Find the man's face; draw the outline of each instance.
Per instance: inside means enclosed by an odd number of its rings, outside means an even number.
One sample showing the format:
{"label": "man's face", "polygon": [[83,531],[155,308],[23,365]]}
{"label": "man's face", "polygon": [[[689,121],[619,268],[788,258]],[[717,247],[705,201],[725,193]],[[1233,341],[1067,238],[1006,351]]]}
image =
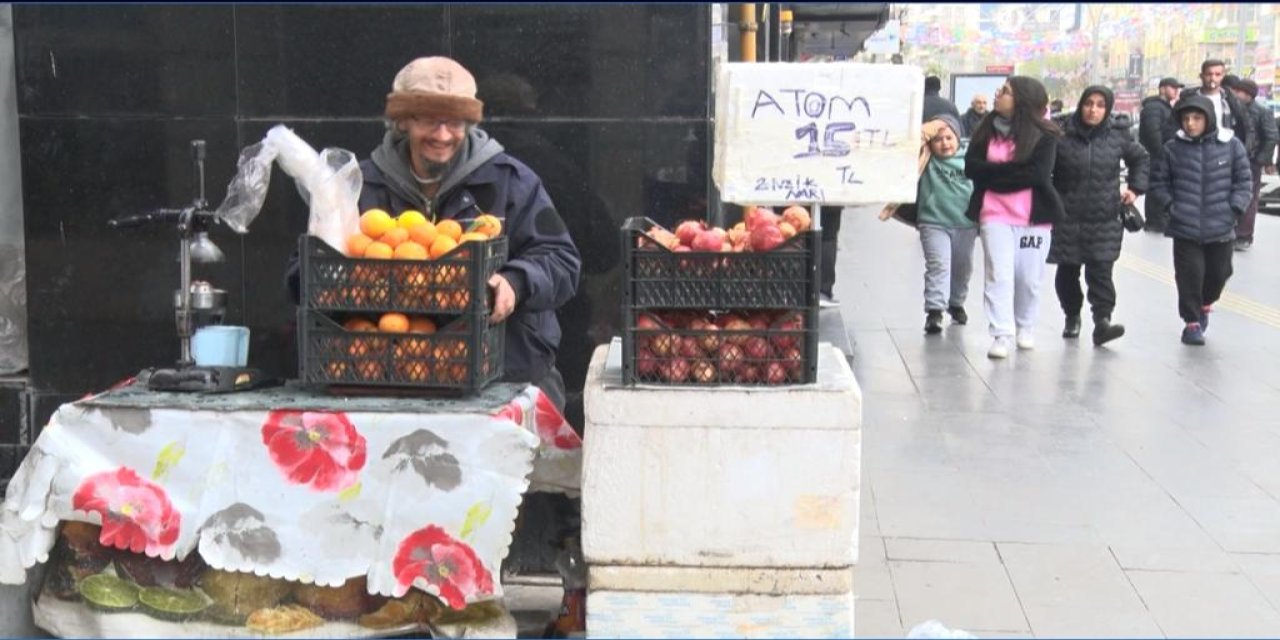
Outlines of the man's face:
{"label": "man's face", "polygon": [[1222,80],[1225,74],[1225,66],[1211,66],[1201,72],[1200,77],[1203,88],[1209,91],[1215,91],[1221,86]]}
{"label": "man's face", "polygon": [[1206,118],[1204,114],[1198,111],[1192,110],[1188,110],[1183,113],[1181,119],[1183,128],[1186,133],[1193,138],[1201,135],[1205,132],[1206,126]]}
{"label": "man's face", "polygon": [[466,136],[466,123],[461,120],[446,120],[423,116],[416,116],[407,120],[403,125],[410,141],[413,160],[416,169],[424,175],[431,164],[439,165],[448,163],[459,150]]}
{"label": "man's face", "polygon": [[930,152],[934,155],[939,157],[948,158],[954,156],[958,149],[959,143],[954,132],[948,127],[943,127],[938,135],[937,135],[929,141]]}
{"label": "man's face", "polygon": [[986,113],[988,104],[985,96],[975,96],[971,102],[971,108],[977,113],[982,114]]}
{"label": "man's face", "polygon": [[1086,97],[1081,104],[1081,115],[1083,123],[1090,127],[1095,127],[1102,123],[1106,115],[1106,108],[1105,101],[1102,95],[1097,93],[1093,93]]}
{"label": "man's face", "polygon": [[1179,94],[1179,88],[1167,85],[1159,88],[1159,95],[1166,101],[1171,103],[1176,99]]}

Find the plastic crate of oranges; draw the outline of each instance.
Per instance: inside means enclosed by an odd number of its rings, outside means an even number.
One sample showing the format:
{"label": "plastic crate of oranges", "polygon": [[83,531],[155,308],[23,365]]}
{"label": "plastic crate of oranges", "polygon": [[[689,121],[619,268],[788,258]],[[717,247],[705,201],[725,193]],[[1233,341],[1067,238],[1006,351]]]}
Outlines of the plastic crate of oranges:
{"label": "plastic crate of oranges", "polygon": [[349,238],[343,254],[319,239],[305,234],[301,240],[300,371],[304,381],[359,386],[394,386],[478,390],[501,375],[504,326],[487,323],[490,305],[488,280],[506,260],[507,238],[502,235],[502,220],[486,213],[465,224],[451,219],[433,223],[416,211],[406,211],[395,217],[377,208],[361,215],[359,232]]}

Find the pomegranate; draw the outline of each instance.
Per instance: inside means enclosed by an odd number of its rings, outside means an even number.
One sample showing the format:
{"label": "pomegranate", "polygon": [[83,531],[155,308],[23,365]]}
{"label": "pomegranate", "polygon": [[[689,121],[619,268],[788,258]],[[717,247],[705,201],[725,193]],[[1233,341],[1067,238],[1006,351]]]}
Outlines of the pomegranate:
{"label": "pomegranate", "polygon": [[707,228],[705,222],[698,220],[685,220],[678,225],[675,231],[675,235],[679,240],[680,244],[688,246],[692,246],[695,238]]}
{"label": "pomegranate", "polygon": [[744,223],[746,230],[751,231],[762,225],[776,225],[780,218],[769,209],[761,207],[754,207],[747,211],[744,217]]}
{"label": "pomegranate", "polygon": [[680,346],[680,340],[679,336],[667,333],[659,333],[651,338],[647,346],[652,353],[659,357],[667,357],[675,354]]}
{"label": "pomegranate", "polygon": [[745,355],[742,347],[736,344],[729,344],[727,343],[720,346],[716,353],[718,369],[726,374],[731,374],[739,372],[743,367]]}
{"label": "pomegranate", "polygon": [[716,367],[706,360],[696,360],[693,364],[691,370],[691,376],[693,381],[699,383],[708,383],[717,381],[717,372]]}
{"label": "pomegranate", "polygon": [[797,233],[796,229],[790,224],[784,221],[778,225],[778,227],[784,239],[789,239],[795,236]]}
{"label": "pomegranate", "polygon": [[789,375],[792,379],[797,380],[801,378],[802,371],[803,355],[799,347],[791,346],[780,351],[780,356]]}
{"label": "pomegranate", "polygon": [[636,365],[636,370],[637,376],[646,379],[653,379],[658,370],[658,361],[655,355],[647,349],[642,348],[637,352]]}
{"label": "pomegranate", "polygon": [[760,378],[759,368],[754,365],[747,365],[742,367],[738,370],[735,378],[737,382],[745,384],[753,384],[759,382]]}
{"label": "pomegranate", "polygon": [[674,234],[660,227],[655,226],[649,230],[649,235],[669,250],[673,250],[680,245],[679,238]]}
{"label": "pomegranate", "polygon": [[793,205],[784,210],[782,216],[782,220],[790,225],[798,232],[808,231],[811,227],[811,217],[809,212],[804,207],[797,205]]}
{"label": "pomegranate", "polygon": [[726,322],[722,329],[727,332],[734,332],[734,335],[727,336],[723,339],[727,342],[740,345],[745,343],[748,337],[740,332],[750,331],[753,328],[746,321],[736,317]]}
{"label": "pomegranate", "polygon": [[774,347],[780,350],[798,345],[798,336],[804,327],[804,318],[798,313],[792,312],[784,315],[773,323],[772,328],[777,331],[784,331],[790,333],[777,333],[769,338]]}
{"label": "pomegranate", "polygon": [[722,329],[726,329],[728,324],[733,321],[743,319],[737,314],[731,313],[721,315],[717,315],[713,321]]}
{"label": "pomegranate", "polygon": [[685,358],[694,359],[705,357],[697,338],[690,336],[686,336],[680,339],[680,345],[677,354]]}
{"label": "pomegranate", "polygon": [[748,316],[746,320],[752,330],[763,332],[768,330],[770,327],[770,317],[767,313],[760,312]]}
{"label": "pomegranate", "polygon": [[765,369],[764,379],[767,384],[774,385],[782,384],[786,382],[788,378],[786,367],[780,362],[774,361],[768,363]]}
{"label": "pomegranate", "polygon": [[752,251],[759,252],[766,252],[774,249],[784,243],[786,239],[783,235],[777,224],[760,224],[751,231],[749,243]]}
{"label": "pomegranate", "polygon": [[771,356],[771,352],[768,342],[762,337],[756,336],[748,337],[743,345],[743,352],[749,360],[757,361],[766,360]]}
{"label": "pomegranate", "polygon": [[688,360],[681,358],[675,358],[662,363],[659,368],[659,372],[662,378],[667,381],[673,383],[682,383],[687,380],[690,372],[690,366]]}
{"label": "pomegranate", "polygon": [[708,251],[719,252],[726,238],[726,233],[723,229],[717,228],[712,228],[700,232],[694,239],[691,246],[694,251]]}

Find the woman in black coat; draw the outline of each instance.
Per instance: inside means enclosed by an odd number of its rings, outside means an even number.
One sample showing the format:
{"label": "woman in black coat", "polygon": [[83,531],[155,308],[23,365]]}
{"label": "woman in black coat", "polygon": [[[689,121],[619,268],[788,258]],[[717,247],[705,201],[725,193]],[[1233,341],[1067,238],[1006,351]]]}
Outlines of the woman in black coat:
{"label": "woman in black coat", "polygon": [[[1142,147],[1110,119],[1115,97],[1108,88],[1090,85],[1083,93],[1077,109],[1066,124],[1064,134],[1058,145],[1053,183],[1063,199],[1065,219],[1054,226],[1048,261],[1057,264],[1055,288],[1066,319],[1063,338],[1076,338],[1081,330],[1081,311],[1084,299],[1079,279],[1083,268],[1094,325],[1093,342],[1099,346],[1124,334],[1124,326],[1110,322],[1116,302],[1113,267],[1120,254],[1123,232],[1121,206],[1132,204],[1148,185],[1149,157]],[[1120,161],[1129,169],[1125,189],[1120,186]]]}

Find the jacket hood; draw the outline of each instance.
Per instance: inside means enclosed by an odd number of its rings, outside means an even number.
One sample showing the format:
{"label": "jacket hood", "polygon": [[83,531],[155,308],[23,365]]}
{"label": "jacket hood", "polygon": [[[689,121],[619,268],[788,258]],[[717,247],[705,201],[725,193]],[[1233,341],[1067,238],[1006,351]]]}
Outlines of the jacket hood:
{"label": "jacket hood", "polygon": [[1172,105],[1161,97],[1157,95],[1153,96],[1149,96],[1143,99],[1141,104],[1144,108],[1149,104],[1155,102],[1159,102],[1171,107],[1172,109]]}
{"label": "jacket hood", "polygon": [[[1190,140],[1214,136],[1218,130],[1218,119],[1214,102],[1200,95],[1192,95],[1178,101],[1174,109],[1174,116],[1178,125],[1179,137]],[[1206,127],[1204,132],[1200,137],[1194,138],[1184,134],[1181,125],[1181,120],[1184,113],[1191,110],[1199,111],[1206,116]]]}
{"label": "jacket hood", "polygon": [[[1075,111],[1071,117],[1070,122],[1081,131],[1086,131],[1107,126],[1112,113],[1115,101],[1113,91],[1103,86],[1094,85],[1086,88],[1082,93]],[[1105,107],[1104,117],[1098,127],[1091,127],[1083,122],[1083,107],[1087,98],[1095,94],[1099,94],[1103,96]]]}

